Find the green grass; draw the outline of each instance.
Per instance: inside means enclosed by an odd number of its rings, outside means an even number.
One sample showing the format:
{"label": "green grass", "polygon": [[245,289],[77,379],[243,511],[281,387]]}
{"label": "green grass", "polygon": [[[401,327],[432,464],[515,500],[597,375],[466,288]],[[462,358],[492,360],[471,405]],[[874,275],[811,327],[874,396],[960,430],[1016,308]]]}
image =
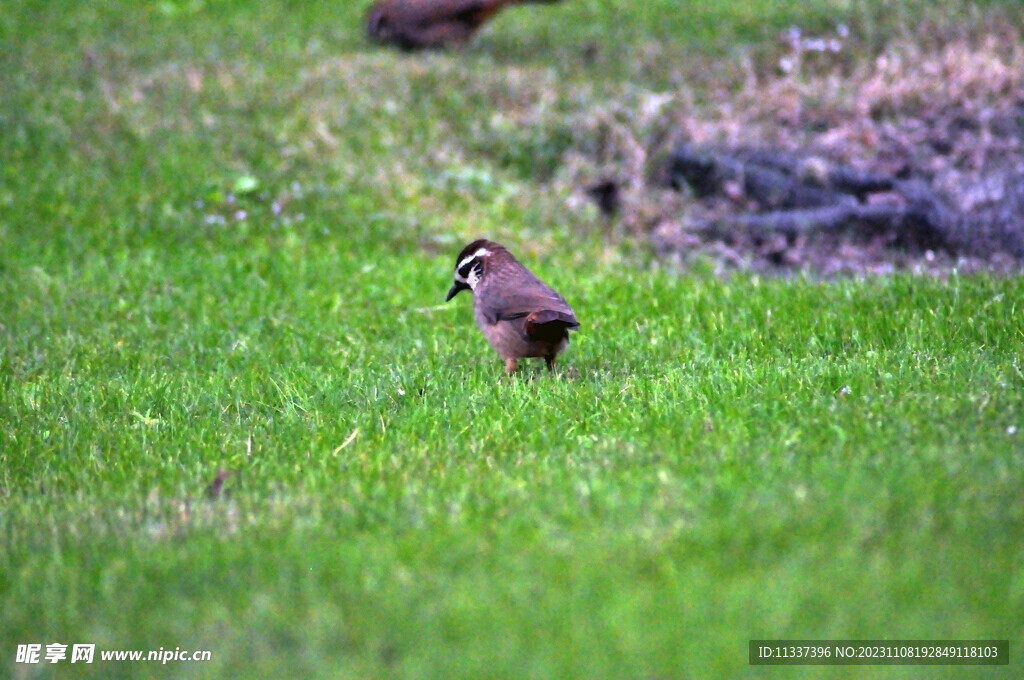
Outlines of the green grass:
{"label": "green grass", "polygon": [[[446,678],[965,677],[955,667],[750,669],[745,644],[752,638],[1009,638],[1014,671],[1024,637],[1024,364],[1020,278],[908,276],[827,282],[652,270],[644,246],[613,235],[590,208],[572,208],[559,177],[567,154],[586,141],[579,120],[618,96],[626,107],[689,77],[683,58],[705,63],[764,47],[790,23],[821,30],[846,19],[876,43],[932,11],[952,22],[1009,9],[900,4],[892,14],[866,2],[729,2],[688,6],[584,1],[509,12],[463,53],[408,56],[369,47],[358,32],[362,8],[345,2],[313,9],[297,3],[57,3],[16,0],[0,17],[0,420],[0,677]],[[511,381],[473,323],[468,299],[442,304],[458,248],[478,234],[500,239],[571,301],[583,324],[554,378],[532,364]],[[98,649],[210,649],[211,663],[15,665],[18,643],[95,643]],[[205,492],[221,470],[231,472],[218,499]],[[1006,677],[1006,669],[982,669],[969,677]]]}

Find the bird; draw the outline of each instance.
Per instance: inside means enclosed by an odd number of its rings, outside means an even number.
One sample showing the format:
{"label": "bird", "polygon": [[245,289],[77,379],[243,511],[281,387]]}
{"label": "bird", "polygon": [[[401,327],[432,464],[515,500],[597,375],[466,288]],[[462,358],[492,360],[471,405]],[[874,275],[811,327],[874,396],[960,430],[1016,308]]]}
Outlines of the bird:
{"label": "bird", "polygon": [[459,45],[468,41],[479,28],[507,5],[534,3],[550,4],[561,0],[381,0],[370,8],[367,17],[367,33],[370,39],[383,44],[393,44],[406,51]]}
{"label": "bird", "polygon": [[453,283],[444,302],[449,301],[463,290],[472,290],[475,320],[488,342],[505,361],[505,371],[511,376],[517,369],[519,360],[525,358],[544,358],[549,372],[553,371],[557,355],[565,349],[569,342],[568,332],[579,329],[579,323],[572,309],[563,297],[527,269],[504,246],[486,239],[477,239],[465,246],[456,259]]}

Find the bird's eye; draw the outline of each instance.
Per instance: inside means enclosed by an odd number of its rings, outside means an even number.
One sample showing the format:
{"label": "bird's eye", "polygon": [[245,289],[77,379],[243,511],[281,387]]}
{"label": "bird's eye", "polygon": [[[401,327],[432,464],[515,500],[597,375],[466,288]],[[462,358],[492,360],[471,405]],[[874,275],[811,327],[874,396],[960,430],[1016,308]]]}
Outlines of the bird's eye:
{"label": "bird's eye", "polygon": [[479,263],[477,260],[469,260],[461,265],[458,270],[458,275],[465,279],[469,277],[471,271],[477,267]]}

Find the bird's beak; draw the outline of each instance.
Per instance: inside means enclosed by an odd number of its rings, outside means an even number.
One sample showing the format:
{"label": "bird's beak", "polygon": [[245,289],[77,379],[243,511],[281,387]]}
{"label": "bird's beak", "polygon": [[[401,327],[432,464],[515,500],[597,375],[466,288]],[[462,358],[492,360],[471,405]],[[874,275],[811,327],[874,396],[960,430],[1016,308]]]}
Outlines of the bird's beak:
{"label": "bird's beak", "polygon": [[455,281],[449,291],[446,297],[445,302],[449,301],[462,290],[470,288],[467,284]]}

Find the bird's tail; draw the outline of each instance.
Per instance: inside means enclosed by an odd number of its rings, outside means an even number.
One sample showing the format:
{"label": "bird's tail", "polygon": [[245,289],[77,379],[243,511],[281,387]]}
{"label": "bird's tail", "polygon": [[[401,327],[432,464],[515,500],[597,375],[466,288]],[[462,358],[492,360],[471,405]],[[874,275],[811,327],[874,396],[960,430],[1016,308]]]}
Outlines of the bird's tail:
{"label": "bird's tail", "polygon": [[574,330],[579,327],[579,323],[575,317],[570,313],[552,310],[539,310],[528,315],[526,322],[527,327],[537,327],[551,324],[557,326]]}

